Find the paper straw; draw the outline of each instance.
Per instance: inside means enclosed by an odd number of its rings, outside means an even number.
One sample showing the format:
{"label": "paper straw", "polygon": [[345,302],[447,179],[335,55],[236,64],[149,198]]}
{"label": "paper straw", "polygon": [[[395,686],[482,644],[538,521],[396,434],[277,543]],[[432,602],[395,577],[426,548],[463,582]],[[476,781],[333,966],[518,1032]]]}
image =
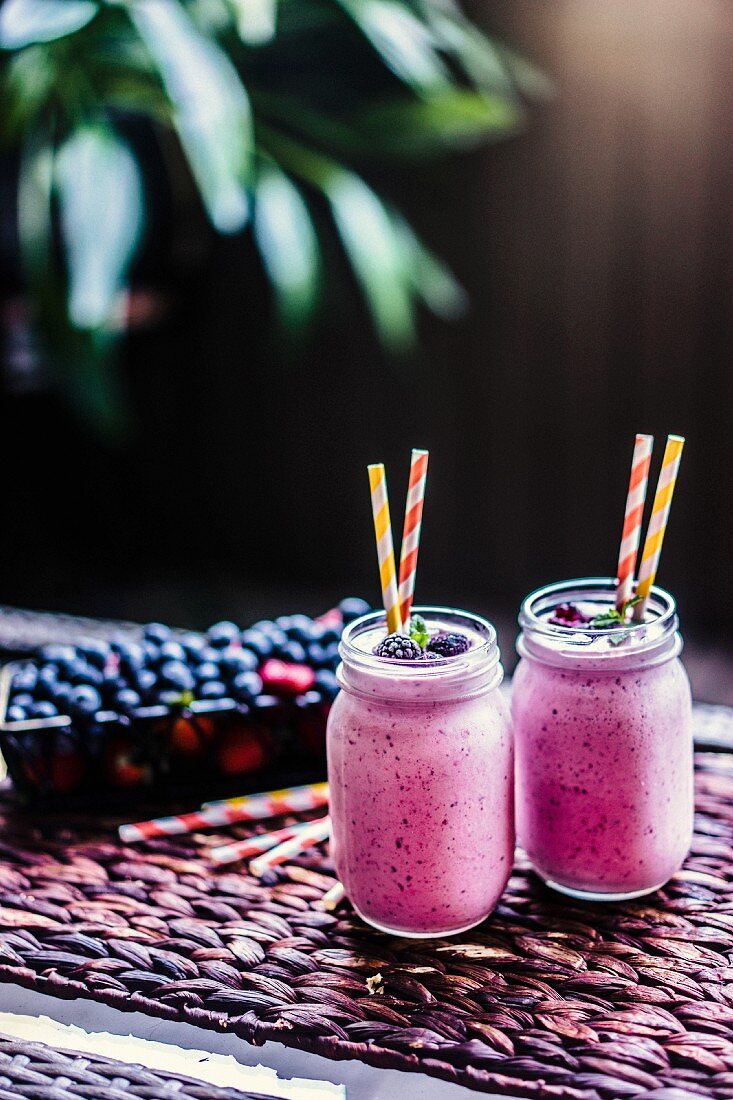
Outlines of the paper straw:
{"label": "paper straw", "polygon": [[413,449],[411,455],[411,464],[400,557],[399,588],[400,616],[405,629],[409,628],[411,608],[413,600],[426,482],[428,459],[428,451]]}
{"label": "paper straw", "polygon": [[213,861],[220,864],[224,864],[242,860],[250,859],[271,849],[282,843],[295,837],[312,823],[308,822],[299,824],[268,832],[240,841],[216,847],[210,850],[208,854]]}
{"label": "paper straw", "polygon": [[319,808],[328,803],[328,785],[325,781],[311,784],[277,790],[260,794],[235,797],[228,799],[205,802],[202,807],[206,809],[223,806],[238,807],[250,805],[253,799],[266,799],[271,812],[262,815],[260,819],[288,812],[299,812]]}
{"label": "paper straw", "polygon": [[619,612],[633,595],[634,579],[641,533],[649,470],[652,454],[653,436],[637,434],[634,448],[617,572],[618,584],[616,598],[616,606]]}
{"label": "paper straw", "polygon": [[308,786],[245,796],[235,805],[222,804],[214,805],[189,813],[164,817],[134,824],[120,825],[119,835],[122,842],[131,843],[157,837],[186,834],[197,830],[249,821],[259,821],[285,813],[314,808],[312,795]]}
{"label": "paper straw", "polygon": [[345,898],[345,890],[341,882],[337,881],[323,896],[321,900],[321,904],[326,911],[334,911]]}
{"label": "paper straw", "polygon": [[634,619],[639,622],[644,620],[651,588],[655,580],[666,530],[684,442],[684,438],[676,435],[668,435],[667,440],[642,556],[636,592],[642,599],[634,608]]}
{"label": "paper straw", "polygon": [[402,627],[400,613],[393,543],[384,465],[380,463],[368,466],[374,524],[375,529],[382,595],[386,614],[388,633],[399,632]]}
{"label": "paper straw", "polygon": [[304,850],[321,842],[329,837],[331,828],[330,818],[326,817],[316,822],[312,822],[300,831],[297,836],[282,843],[268,852],[252,860],[249,865],[249,870],[252,875],[259,877],[268,870],[287,861],[301,854]]}

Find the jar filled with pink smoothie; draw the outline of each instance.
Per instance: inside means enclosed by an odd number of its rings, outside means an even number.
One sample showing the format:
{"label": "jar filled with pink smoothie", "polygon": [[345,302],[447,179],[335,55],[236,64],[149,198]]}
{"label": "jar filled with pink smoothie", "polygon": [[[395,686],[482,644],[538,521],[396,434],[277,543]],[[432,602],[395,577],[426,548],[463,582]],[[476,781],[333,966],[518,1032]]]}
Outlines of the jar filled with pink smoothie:
{"label": "jar filled with pink smoothie", "polygon": [[416,608],[432,637],[465,637],[466,651],[445,657],[433,652],[430,659],[398,659],[374,654],[386,632],[384,614],[367,615],[348,626],[341,641],[340,691],[328,721],[328,762],[333,859],[347,895],[360,917],[381,930],[405,936],[426,937],[459,933],[479,923],[492,911],[508,880],[514,855],[513,750],[507,708],[498,689],[503,676],[495,630],[487,621],[464,612],[438,608]]}
{"label": "jar filled with pink smoothie", "polygon": [[535,869],[548,885],[570,896],[594,900],[622,900],[644,895],[662,886],[680,867],[690,847],[693,823],[693,759],[690,686],[679,656],[682,646],[674,600],[665,590],[653,587],[643,621],[600,626],[615,602],[616,580],[593,578],[553,584],[530,595],[521,606],[518,648],[521,660],[514,675],[512,713],[517,756],[517,817],[519,840]]}

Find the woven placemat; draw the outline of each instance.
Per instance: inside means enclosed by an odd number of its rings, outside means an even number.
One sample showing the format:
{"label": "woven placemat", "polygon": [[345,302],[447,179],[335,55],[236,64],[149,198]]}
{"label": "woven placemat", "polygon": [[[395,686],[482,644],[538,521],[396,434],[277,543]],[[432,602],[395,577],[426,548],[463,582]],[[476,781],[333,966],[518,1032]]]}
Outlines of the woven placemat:
{"label": "woven placemat", "polygon": [[[88,997],[115,1007],[234,1033],[255,1044],[270,1040],[337,1059],[357,1058],[371,1065],[418,1071],[481,1090],[526,1097],[683,1099],[688,1096],[733,1097],[733,754],[706,750],[697,756],[697,822],[693,850],[684,868],[662,891],[640,901],[605,906],[575,903],[552,894],[520,862],[494,915],[480,928],[455,938],[423,942],[392,938],[370,930],[344,906],[334,915],[319,908],[321,896],[333,883],[333,869],[325,853],[315,850],[260,882],[239,871],[216,872],[206,853],[223,835],[154,841],[134,848],[119,844],[109,823],[79,819],[69,823],[4,808],[0,825],[0,978],[64,998]],[[713,726],[731,726],[730,711],[697,711],[706,746],[714,743]]]}
{"label": "woven placemat", "polygon": [[23,1041],[0,1034],[0,1100],[141,1100],[269,1100],[262,1093],[256,1095],[231,1088],[221,1088],[207,1082],[123,1062],[106,1057],[59,1050],[43,1043]]}

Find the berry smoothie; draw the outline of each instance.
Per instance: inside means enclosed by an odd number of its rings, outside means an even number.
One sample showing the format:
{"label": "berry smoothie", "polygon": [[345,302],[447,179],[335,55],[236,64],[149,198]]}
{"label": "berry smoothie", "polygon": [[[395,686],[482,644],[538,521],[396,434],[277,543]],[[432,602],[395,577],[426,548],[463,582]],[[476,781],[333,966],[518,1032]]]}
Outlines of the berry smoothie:
{"label": "berry smoothie", "polygon": [[[474,616],[442,609],[422,610],[437,651],[421,659],[398,642],[386,651],[403,656],[378,656],[373,651],[385,634],[383,615],[366,616],[346,630],[341,645],[342,664],[339,673],[342,689],[329,716],[328,743],[332,854],[347,895],[361,917],[382,930],[410,936],[438,936],[465,930],[483,920],[493,909],[509,878],[514,852],[513,793],[513,750],[507,711],[498,689],[503,675],[493,626]],[[460,653],[441,643],[457,630],[468,643]]]}
{"label": "berry smoothie", "polygon": [[[529,597],[521,609],[520,661],[513,683],[513,719],[517,750],[517,812],[519,839],[539,875],[550,885],[574,896],[612,901],[646,894],[664,884],[679,868],[690,847],[693,815],[693,777],[690,688],[679,654],[681,647],[674,602],[667,593],[655,588],[645,623],[593,630],[587,622],[613,605],[613,582],[602,579],[558,584]],[[579,610],[577,619],[563,611],[564,620],[552,613],[557,604]]]}

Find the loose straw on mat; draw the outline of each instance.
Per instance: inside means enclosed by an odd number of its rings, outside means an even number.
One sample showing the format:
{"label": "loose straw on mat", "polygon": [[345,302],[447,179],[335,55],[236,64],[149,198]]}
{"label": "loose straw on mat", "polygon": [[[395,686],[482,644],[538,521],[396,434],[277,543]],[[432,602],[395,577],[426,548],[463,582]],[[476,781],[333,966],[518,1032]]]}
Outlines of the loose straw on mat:
{"label": "loose straw on mat", "polygon": [[131,843],[157,837],[186,834],[197,830],[241,822],[262,820],[285,813],[314,808],[309,786],[250,795],[238,801],[236,805],[219,804],[210,806],[194,812],[164,817],[134,824],[120,825],[119,835],[122,842]]}
{"label": "loose straw on mat", "polygon": [[616,607],[620,612],[633,595],[634,577],[639,547],[647,487],[653,444],[653,436],[637,434],[634,448],[617,572],[618,584],[616,598]]}
{"label": "loose straw on mat", "polygon": [[640,622],[644,620],[651,588],[654,583],[659,563],[685,438],[669,434],[666,445],[640,565],[636,593],[642,600],[634,607],[634,619]]}
{"label": "loose straw on mat", "polygon": [[408,630],[413,599],[427,474],[428,454],[426,450],[413,449],[412,453],[404,524],[400,556],[399,587],[400,615],[404,628]]}
{"label": "loose straw on mat", "polygon": [[292,840],[312,823],[302,823],[254,836],[247,839],[216,847],[210,850],[208,854],[213,861],[219,864],[223,864],[252,858],[265,852],[288,840]]}
{"label": "loose straw on mat", "polygon": [[368,465],[372,504],[382,595],[386,614],[388,633],[399,632],[402,627],[399,604],[393,543],[384,465],[380,463]]}
{"label": "loose straw on mat", "polygon": [[345,897],[345,890],[341,882],[337,881],[323,896],[321,900],[321,904],[325,910],[330,911],[335,910]]}
{"label": "loose straw on mat", "polygon": [[309,823],[307,827],[303,828],[296,837],[282,843],[268,852],[252,860],[249,865],[249,870],[252,875],[259,877],[268,870],[298,856],[306,849],[326,840],[330,835],[331,827],[330,818],[326,817],[318,821]]}
{"label": "loose straw on mat", "polygon": [[328,783],[320,782],[301,786],[268,792],[266,794],[242,796],[207,802],[202,805],[204,809],[223,806],[236,807],[251,805],[253,799],[266,799],[269,812],[262,817],[276,816],[280,813],[303,811],[320,808],[328,803]]}

